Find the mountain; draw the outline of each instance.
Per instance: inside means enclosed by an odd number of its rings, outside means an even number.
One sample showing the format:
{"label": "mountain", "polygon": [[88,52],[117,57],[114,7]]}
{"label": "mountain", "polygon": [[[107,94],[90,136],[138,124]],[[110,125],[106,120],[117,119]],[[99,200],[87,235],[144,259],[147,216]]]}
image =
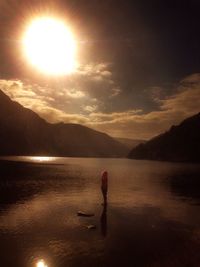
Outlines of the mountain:
{"label": "mountain", "polygon": [[184,120],[180,125],[171,127],[170,130],[152,139],[144,144],[141,144],[134,148],[133,148],[128,157],[134,159],[144,159],[159,160],[187,162],[200,162],[200,113]]}
{"label": "mountain", "polygon": [[138,145],[142,143],[145,143],[146,141],[147,140],[132,139],[127,138],[123,138],[115,137],[115,140],[119,141],[121,143],[126,146],[129,150],[132,149]]}
{"label": "mountain", "polygon": [[29,109],[25,108],[18,103],[13,101],[0,90],[0,105],[1,109],[0,116],[0,155],[45,155],[60,156],[93,157],[120,157],[125,156],[128,152],[126,147],[106,134],[91,129],[78,124],[66,124],[62,123],[54,124],[50,124]]}

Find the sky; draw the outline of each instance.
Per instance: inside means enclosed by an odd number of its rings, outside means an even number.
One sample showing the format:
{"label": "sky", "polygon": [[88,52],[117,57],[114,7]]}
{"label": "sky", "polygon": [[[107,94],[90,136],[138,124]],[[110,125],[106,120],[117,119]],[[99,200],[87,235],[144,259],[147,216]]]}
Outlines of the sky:
{"label": "sky", "polygon": [[[200,37],[199,33],[200,23],[200,0],[170,0],[166,1],[156,0],[147,1],[139,0],[124,1],[120,0],[35,0],[31,1],[19,0],[0,0],[0,88],[14,100],[31,109],[48,121],[52,123],[60,122],[81,124],[109,134],[112,136],[136,139],[149,139],[169,129],[172,125],[177,124],[187,117],[200,112]],[[35,16],[55,16],[65,20],[76,37],[78,51],[77,55],[79,66],[74,73],[60,77],[53,77],[42,74],[31,67],[25,61],[21,51],[21,37],[27,23]]]}

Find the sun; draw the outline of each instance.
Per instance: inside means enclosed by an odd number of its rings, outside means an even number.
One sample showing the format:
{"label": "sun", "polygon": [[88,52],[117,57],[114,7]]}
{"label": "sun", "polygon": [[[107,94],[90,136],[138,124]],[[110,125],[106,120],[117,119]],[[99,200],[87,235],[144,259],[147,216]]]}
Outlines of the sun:
{"label": "sun", "polygon": [[33,20],[27,27],[23,36],[23,52],[27,60],[31,64],[40,71],[47,74],[54,75],[64,75],[69,74],[75,71],[76,67],[76,57],[77,47],[75,39],[72,33],[65,23],[61,20],[49,17],[41,17]]}

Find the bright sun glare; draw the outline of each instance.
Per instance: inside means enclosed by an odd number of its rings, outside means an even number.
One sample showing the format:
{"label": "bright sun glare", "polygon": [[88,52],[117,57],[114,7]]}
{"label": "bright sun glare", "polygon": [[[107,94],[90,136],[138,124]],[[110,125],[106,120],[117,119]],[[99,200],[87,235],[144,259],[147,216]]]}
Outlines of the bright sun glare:
{"label": "bright sun glare", "polygon": [[33,20],[27,28],[23,37],[23,49],[28,62],[35,66],[39,70],[47,74],[54,75],[62,75],[69,74],[75,71],[76,65],[76,42],[72,33],[63,21],[56,19],[48,17],[42,17]]}
{"label": "bright sun glare", "polygon": [[44,260],[41,260],[37,262],[36,267],[49,267],[45,264]]}

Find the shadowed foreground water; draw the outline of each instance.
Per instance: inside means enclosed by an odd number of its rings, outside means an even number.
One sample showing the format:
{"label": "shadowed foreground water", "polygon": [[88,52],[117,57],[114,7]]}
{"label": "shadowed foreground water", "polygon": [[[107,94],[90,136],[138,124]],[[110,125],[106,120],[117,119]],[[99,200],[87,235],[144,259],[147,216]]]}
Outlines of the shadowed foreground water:
{"label": "shadowed foreground water", "polygon": [[[181,164],[147,161],[137,161],[125,159],[91,159],[69,158],[41,158],[21,157],[16,159],[22,162],[0,161],[0,266],[5,267],[81,267],[152,266],[196,267],[200,265],[200,166],[191,164]],[[102,199],[100,188],[100,172],[106,168],[109,172],[109,191],[107,208],[101,205]],[[94,213],[95,217],[77,217],[77,210]],[[96,229],[88,230],[87,225],[95,225]]]}

